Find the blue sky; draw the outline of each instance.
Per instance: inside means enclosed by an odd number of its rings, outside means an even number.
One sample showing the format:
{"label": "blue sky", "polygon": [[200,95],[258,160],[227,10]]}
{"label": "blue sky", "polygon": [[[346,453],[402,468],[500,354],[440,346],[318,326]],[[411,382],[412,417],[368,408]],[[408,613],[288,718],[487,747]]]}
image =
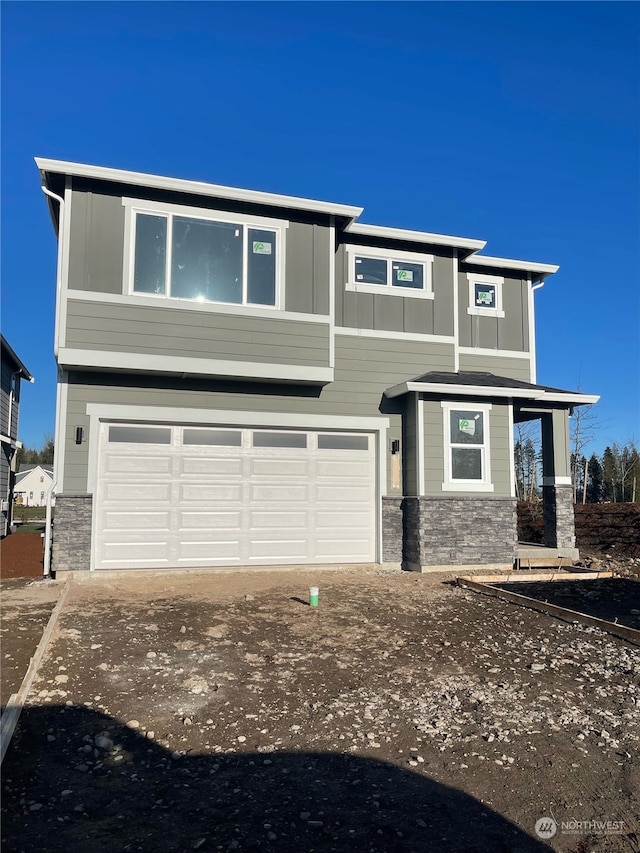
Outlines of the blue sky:
{"label": "blue sky", "polygon": [[640,5],[632,2],[595,2],[258,2],[4,2],[0,6],[2,21],[2,331],[37,378],[22,396],[20,438],[29,446],[39,446],[54,427],[56,370],[53,355],[56,244],[33,156],[55,158],[364,206],[362,222],[487,239],[486,254],[560,264],[561,268],[536,294],[539,383],[603,395],[597,411],[601,426],[591,449],[600,452],[608,442],[640,439],[640,215]]}

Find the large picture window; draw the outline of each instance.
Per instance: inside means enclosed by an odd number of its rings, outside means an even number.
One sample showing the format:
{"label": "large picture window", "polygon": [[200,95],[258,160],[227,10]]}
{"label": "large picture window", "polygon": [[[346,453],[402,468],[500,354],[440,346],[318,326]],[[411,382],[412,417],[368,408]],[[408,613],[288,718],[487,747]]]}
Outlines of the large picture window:
{"label": "large picture window", "polygon": [[433,256],[414,253],[403,253],[395,250],[379,249],[369,247],[347,246],[348,272],[347,290],[414,297],[433,298],[432,281]]}
{"label": "large picture window", "polygon": [[488,403],[467,408],[459,404],[443,403],[445,443],[445,476],[443,486],[444,490],[492,490],[490,467],[489,438],[489,415],[491,407]]}
{"label": "large picture window", "polygon": [[166,211],[131,208],[131,261],[130,280],[133,293],[202,302],[278,307],[282,245],[281,227],[266,225],[259,221],[235,221],[231,214],[189,215],[178,208]]}

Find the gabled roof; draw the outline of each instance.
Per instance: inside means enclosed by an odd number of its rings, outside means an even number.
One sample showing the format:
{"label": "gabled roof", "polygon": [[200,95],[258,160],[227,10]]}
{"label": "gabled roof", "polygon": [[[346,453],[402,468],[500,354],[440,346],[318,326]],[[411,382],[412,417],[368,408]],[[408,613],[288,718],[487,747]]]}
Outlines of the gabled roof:
{"label": "gabled roof", "polygon": [[486,372],[474,371],[445,372],[441,371],[432,371],[390,387],[384,392],[387,397],[392,398],[411,392],[416,392],[451,396],[492,397],[530,400],[545,403],[559,403],[572,406],[596,403],[601,397],[594,395],[588,395],[530,383]]}
{"label": "gabled roof", "polygon": [[51,479],[53,479],[53,475],[51,466],[43,466],[37,464],[33,465],[21,465],[20,470],[15,477],[15,484],[17,485],[29,475],[35,472],[39,469]]}
{"label": "gabled roof", "polygon": [[9,344],[4,336],[5,335],[0,335],[1,340],[2,358],[3,362],[8,362],[13,368],[12,372],[17,373],[23,378],[28,381],[33,382],[34,378],[27,368]]}

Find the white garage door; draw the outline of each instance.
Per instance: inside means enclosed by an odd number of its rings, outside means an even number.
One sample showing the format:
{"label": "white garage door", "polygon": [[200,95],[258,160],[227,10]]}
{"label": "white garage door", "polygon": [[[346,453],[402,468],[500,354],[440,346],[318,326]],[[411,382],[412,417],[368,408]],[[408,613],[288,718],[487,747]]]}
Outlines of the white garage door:
{"label": "white garage door", "polygon": [[374,562],[376,549],[375,444],[372,434],[233,428],[210,428],[173,425],[101,424],[98,485],[96,497],[95,564],[96,569],[295,564],[299,563]]}

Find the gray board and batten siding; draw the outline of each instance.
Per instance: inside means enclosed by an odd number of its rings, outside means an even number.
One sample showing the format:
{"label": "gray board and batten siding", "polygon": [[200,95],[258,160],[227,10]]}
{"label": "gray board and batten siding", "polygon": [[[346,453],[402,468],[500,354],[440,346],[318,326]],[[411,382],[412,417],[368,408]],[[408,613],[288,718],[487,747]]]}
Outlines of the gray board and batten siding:
{"label": "gray board and batten siding", "polygon": [[[294,385],[241,382],[208,379],[149,376],[127,376],[107,373],[69,372],[67,390],[67,426],[65,438],[64,491],[84,493],[87,489],[88,461],[88,442],[76,446],[74,438],[76,426],[84,426],[88,435],[89,422],[85,407],[90,403],[149,407],[149,419],[153,421],[153,407],[172,407],[176,409],[202,409],[214,412],[226,410],[310,415],[337,415],[358,418],[383,417],[391,419],[391,426],[387,433],[388,441],[401,437],[401,402],[384,398],[384,390],[411,375],[421,374],[426,363],[437,365],[440,370],[452,370],[454,348],[433,343],[336,336],[336,355],[335,381],[323,388],[303,387]],[[388,452],[388,491],[391,491],[391,456]]]}
{"label": "gray board and batten siding", "polygon": [[[521,352],[525,353],[529,351],[529,282],[523,278],[504,275],[504,270],[465,265],[464,270],[459,272],[458,283],[459,344],[463,347],[470,347]],[[480,316],[469,314],[469,283],[466,273],[473,273],[503,277],[502,292],[502,308],[505,317]]]}
{"label": "gray board and batten siding", "polygon": [[285,243],[285,266],[286,270],[285,311],[329,316],[329,263],[331,247],[331,231],[328,217],[316,217],[323,220],[318,222],[311,221],[299,211],[268,209],[259,211],[253,206],[241,205],[224,200],[194,198],[142,191],[138,186],[127,195],[126,188],[120,188],[120,194],[75,190],[71,193],[70,214],[71,225],[68,287],[73,290],[85,290],[97,293],[122,294],[126,245],[124,197],[131,197],[171,204],[188,204],[210,212],[217,211],[238,212],[240,222],[243,215],[263,215],[288,221]]}
{"label": "gray board and batten siding", "polygon": [[[345,245],[338,245],[336,253],[336,310],[335,321],[337,326],[373,330],[447,336],[454,335],[453,280],[453,257],[451,253],[437,253],[433,247],[395,242],[391,248],[406,251],[408,256],[412,253],[423,252],[434,255],[433,270],[433,283],[434,299],[422,299],[411,296],[387,295],[382,291],[379,295],[345,290],[345,284],[349,278],[348,259]],[[341,236],[351,246],[348,233]],[[386,249],[380,246],[380,253],[383,257]]]}

